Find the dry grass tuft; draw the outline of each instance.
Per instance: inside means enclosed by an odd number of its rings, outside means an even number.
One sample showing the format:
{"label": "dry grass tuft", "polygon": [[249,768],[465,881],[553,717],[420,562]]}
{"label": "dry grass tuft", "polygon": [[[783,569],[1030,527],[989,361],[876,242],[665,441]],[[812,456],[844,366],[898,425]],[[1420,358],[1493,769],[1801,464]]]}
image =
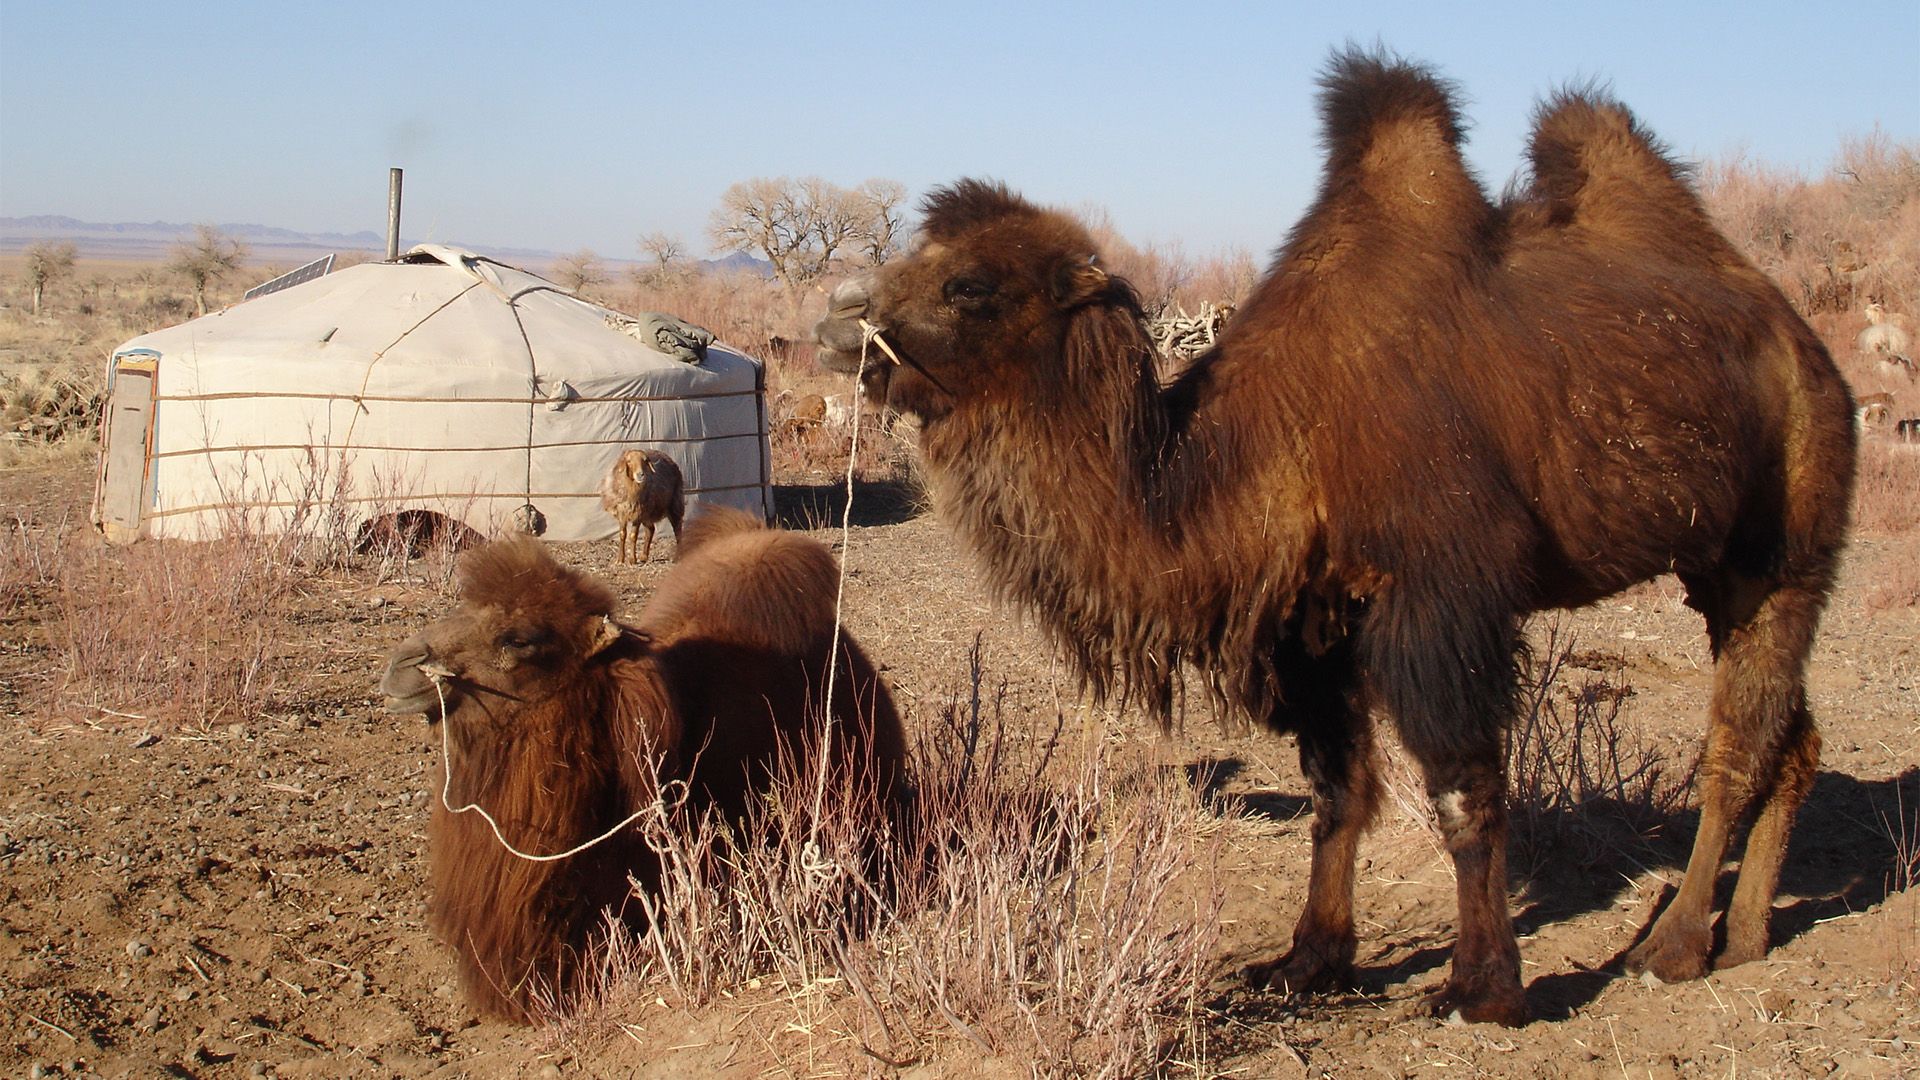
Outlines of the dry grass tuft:
{"label": "dry grass tuft", "polygon": [[1920,529],[1920,453],[1920,443],[1899,443],[1887,438],[1868,437],[1861,440],[1854,503],[1854,522],[1856,530],[1890,536],[1911,534]]}
{"label": "dry grass tuft", "polygon": [[58,569],[55,617],[47,629],[64,667],[55,694],[66,705],[93,715],[198,725],[253,718],[269,707],[281,682],[270,662],[286,629],[285,607],[302,573],[285,560],[278,546],[234,538],[202,543],[152,542],[125,549],[107,549],[89,538],[67,537]]}
{"label": "dry grass tuft", "polygon": [[1878,573],[1864,591],[1863,601],[1868,610],[1875,611],[1920,607],[1920,535],[1909,535],[1891,543],[1889,554],[1877,562]]}

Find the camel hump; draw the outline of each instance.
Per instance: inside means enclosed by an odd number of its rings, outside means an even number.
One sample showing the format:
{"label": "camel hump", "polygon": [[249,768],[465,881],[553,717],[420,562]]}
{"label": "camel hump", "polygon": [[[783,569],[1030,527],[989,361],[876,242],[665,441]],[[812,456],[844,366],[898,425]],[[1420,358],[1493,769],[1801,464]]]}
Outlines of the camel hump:
{"label": "camel hump", "polygon": [[744,533],[765,530],[766,526],[758,517],[737,509],[721,506],[711,506],[703,509],[686,525],[679,538],[676,559],[682,559],[703,545],[728,537]]}
{"label": "camel hump", "polygon": [[1532,193],[1554,224],[1578,224],[1605,232],[1622,241],[1637,235],[1643,240],[1667,246],[1675,240],[1674,229],[1713,229],[1689,182],[1687,172],[1625,107],[1595,85],[1564,89],[1544,101],[1537,111],[1529,153],[1532,175]]}
{"label": "camel hump", "polygon": [[1322,113],[1329,153],[1336,157],[1366,154],[1374,140],[1403,128],[1436,139],[1435,145],[1456,152],[1463,135],[1452,84],[1424,66],[1377,51],[1350,49],[1335,54],[1320,80]]}
{"label": "camel hump", "polygon": [[614,596],[604,585],[560,564],[541,541],[524,534],[493,541],[462,554],[456,576],[462,598],[469,604],[526,612],[548,612],[556,622],[565,617],[608,615],[616,609]]}
{"label": "camel hump", "polygon": [[1321,107],[1327,158],[1322,204],[1343,202],[1349,193],[1363,198],[1370,217],[1385,215],[1401,228],[1421,225],[1446,231],[1480,228],[1489,209],[1484,192],[1459,152],[1464,130],[1452,84],[1424,66],[1382,52],[1351,48],[1335,54],[1321,78]]}

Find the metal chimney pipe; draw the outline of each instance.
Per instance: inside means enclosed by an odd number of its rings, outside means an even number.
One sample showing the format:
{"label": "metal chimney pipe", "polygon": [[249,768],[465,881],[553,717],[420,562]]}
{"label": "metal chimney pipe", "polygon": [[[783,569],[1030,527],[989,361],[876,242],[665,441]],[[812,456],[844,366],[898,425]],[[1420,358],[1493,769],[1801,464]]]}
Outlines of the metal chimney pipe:
{"label": "metal chimney pipe", "polygon": [[390,168],[388,229],[387,234],[387,261],[395,261],[399,258],[401,201],[402,195],[402,168]]}

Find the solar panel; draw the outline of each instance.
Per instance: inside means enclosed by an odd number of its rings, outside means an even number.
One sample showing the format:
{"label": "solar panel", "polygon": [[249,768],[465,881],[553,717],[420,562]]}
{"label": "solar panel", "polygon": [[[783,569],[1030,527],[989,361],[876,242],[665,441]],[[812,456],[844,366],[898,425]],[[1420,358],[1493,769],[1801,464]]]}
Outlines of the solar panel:
{"label": "solar panel", "polygon": [[249,289],[243,296],[243,302],[312,280],[324,275],[330,271],[335,255],[330,254]]}

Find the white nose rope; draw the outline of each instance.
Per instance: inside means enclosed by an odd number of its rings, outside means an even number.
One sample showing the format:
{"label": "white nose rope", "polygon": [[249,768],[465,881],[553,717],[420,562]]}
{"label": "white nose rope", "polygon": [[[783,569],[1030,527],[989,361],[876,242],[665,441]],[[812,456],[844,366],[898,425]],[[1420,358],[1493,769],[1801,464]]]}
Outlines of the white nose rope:
{"label": "white nose rope", "polygon": [[837,721],[832,706],[842,634],[846,561],[850,553],[851,536],[850,523],[859,441],[861,411],[859,401],[870,343],[876,343],[897,365],[900,361],[874,326],[863,318],[859,321],[862,331],[862,350],[854,381],[853,426],[845,478],[846,493],[842,521],[842,552],[838,564],[833,629],[822,709],[823,721],[823,741],[818,751],[813,811],[809,825],[809,837],[800,854],[803,869],[816,881],[825,882],[838,874],[839,866],[822,851],[818,842],[818,831],[824,803],[833,729]]}

